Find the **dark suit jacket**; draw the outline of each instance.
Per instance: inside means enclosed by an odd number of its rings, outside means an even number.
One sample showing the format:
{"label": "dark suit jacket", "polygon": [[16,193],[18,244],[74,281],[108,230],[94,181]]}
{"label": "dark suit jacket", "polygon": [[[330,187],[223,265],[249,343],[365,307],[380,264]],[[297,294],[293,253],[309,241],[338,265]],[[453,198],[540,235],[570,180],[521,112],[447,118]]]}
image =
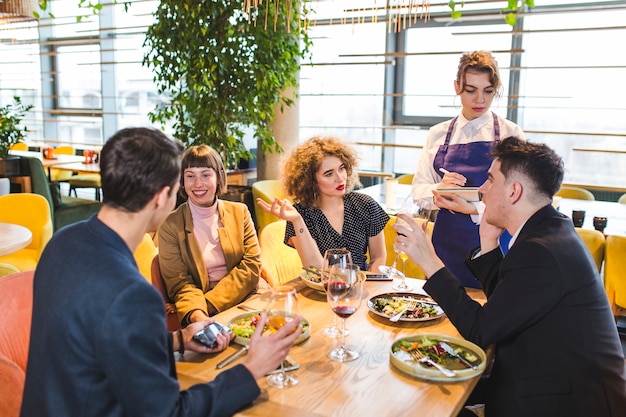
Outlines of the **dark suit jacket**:
{"label": "dark suit jacket", "polygon": [[495,360],[487,388],[486,416],[581,416],[623,416],[626,411],[626,381],[624,371],[624,358],[612,313],[593,259],[573,227],[572,222],[549,205],[538,211],[526,222],[505,258],[498,249],[466,262],[482,285],[488,300],[482,307],[469,298],[458,280],[445,267],[429,279],[424,288],[443,308],[450,319],[464,337],[484,348],[495,344]]}
{"label": "dark suit jacket", "polygon": [[181,392],[175,374],[171,335],[166,332],[164,306],[160,294],[139,274],[133,255],[120,236],[93,216],[89,221],[69,226],[56,233],[45,248],[34,277],[34,300],[29,353],[21,417],[158,416],[227,416],[254,400],[260,392],[255,380],[243,365],[238,365],[221,373],[215,380],[207,384],[199,384]]}

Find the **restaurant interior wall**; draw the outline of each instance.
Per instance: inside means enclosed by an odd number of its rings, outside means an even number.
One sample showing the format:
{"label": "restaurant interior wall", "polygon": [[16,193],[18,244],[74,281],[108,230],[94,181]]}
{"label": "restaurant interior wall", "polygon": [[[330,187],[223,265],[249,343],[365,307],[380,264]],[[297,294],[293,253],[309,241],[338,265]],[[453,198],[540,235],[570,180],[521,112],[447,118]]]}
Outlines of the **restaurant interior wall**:
{"label": "restaurant interior wall", "polygon": [[[506,1],[465,2],[463,18],[452,21],[445,5],[432,4],[430,19],[396,32],[385,20],[356,24],[339,22],[339,17],[356,2],[352,0],[320,1],[310,29],[313,40],[312,64],[303,61],[300,91],[300,142],[314,135],[334,135],[354,143],[361,157],[361,170],[401,173],[413,173],[430,125],[457,115],[461,104],[454,94],[453,84],[459,57],[463,52],[480,49],[493,51],[500,65],[504,85],[502,98],[494,102],[492,110],[520,124],[530,140],[547,143],[563,155],[566,162],[566,183],[593,186],[614,193],[626,189],[626,87],[621,76],[626,68],[626,56],[620,52],[617,41],[625,37],[626,0],[580,2],[556,0],[536,1],[537,7],[519,16],[515,30],[504,23],[500,12]],[[159,2],[151,0],[133,1],[127,12],[121,4],[105,4],[101,13],[76,22],[76,2],[55,0],[50,2],[56,19],[0,25],[0,106],[16,95],[36,107],[28,120],[30,147],[46,144],[97,148],[120,127],[150,125],[147,114],[157,102],[167,102],[169,97],[157,94],[149,71],[141,66],[145,31]],[[374,0],[363,0],[359,4],[375,4]]]}

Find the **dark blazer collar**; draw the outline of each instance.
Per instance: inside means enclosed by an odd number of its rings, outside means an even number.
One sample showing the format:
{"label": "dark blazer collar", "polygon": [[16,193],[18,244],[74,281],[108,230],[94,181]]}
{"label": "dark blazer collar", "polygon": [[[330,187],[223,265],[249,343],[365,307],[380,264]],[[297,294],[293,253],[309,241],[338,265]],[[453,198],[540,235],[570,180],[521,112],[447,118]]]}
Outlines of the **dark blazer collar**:
{"label": "dark blazer collar", "polygon": [[566,216],[561,213],[554,208],[551,203],[540,209],[527,220],[519,234],[518,239],[523,238],[526,234],[535,229],[538,224],[549,218],[565,218]]}

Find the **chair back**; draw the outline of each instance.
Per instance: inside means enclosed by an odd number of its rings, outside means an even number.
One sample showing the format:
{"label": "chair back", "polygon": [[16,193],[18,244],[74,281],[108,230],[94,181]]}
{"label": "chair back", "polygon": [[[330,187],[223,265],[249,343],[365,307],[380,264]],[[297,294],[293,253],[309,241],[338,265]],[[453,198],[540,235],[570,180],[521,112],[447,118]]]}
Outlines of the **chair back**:
{"label": "chair back", "polygon": [[618,203],[625,204],[626,204],[626,193],[625,193],[623,194],[622,194],[618,200]]}
{"label": "chair back", "polygon": [[605,239],[604,234],[596,230],[585,229],[579,228],[575,228],[581,238],[589,250],[595,262],[599,272],[601,272],[603,262],[605,258]]}
{"label": "chair back", "polygon": [[10,179],[8,178],[3,178],[0,178],[0,196],[6,195],[10,193]]}
{"label": "chair back", "polygon": [[134,254],[134,257],[136,261],[140,272],[148,282],[152,282],[152,264],[154,257],[158,254],[158,250],[151,235],[146,233],[143,238],[141,243],[137,248]]}
{"label": "chair back", "polygon": [[0,277],[1,277],[15,273],[20,272],[18,268],[13,265],[6,263],[0,263]]}
{"label": "chair back", "polygon": [[22,271],[26,270],[35,269],[37,263],[45,246],[51,238],[53,231],[52,219],[49,205],[45,198],[37,194],[27,193],[14,193],[0,197],[0,221],[21,225],[29,229],[32,234],[32,240],[30,244],[23,249],[11,254],[0,257],[0,262],[12,264]]}
{"label": "chair back", "polygon": [[[398,233],[392,228],[396,221],[396,216],[391,215],[384,229],[384,234],[387,254],[386,265],[392,265],[396,256],[393,244]],[[406,277],[424,279],[425,277],[423,270],[410,259],[406,259],[406,264],[405,273]],[[431,220],[428,223],[428,235],[432,237],[432,232],[434,224]],[[398,259],[397,269],[401,271],[402,265],[402,261]]]}
{"label": "chair back", "polygon": [[261,248],[262,276],[272,287],[276,287],[297,277],[301,273],[303,265],[296,249],[284,244],[284,237],[286,225],[286,220],[279,220],[274,222],[267,224],[261,232],[259,238],[259,243]]}
{"label": "chair back", "polygon": [[[49,172],[51,181],[64,182],[68,181],[72,177],[73,173],[72,171],[65,170],[54,168],[50,168]],[[75,150],[73,146],[59,146],[54,149],[55,154],[71,155],[75,155]]]}
{"label": "chair back", "polygon": [[605,255],[604,276],[605,288],[615,314],[617,307],[626,308],[626,276],[624,271],[626,271],[626,236],[610,235],[606,239],[606,248]]}
{"label": "chair back", "polygon": [[27,151],[28,151],[28,145],[24,142],[18,142],[11,145],[10,146],[10,150]]}
{"label": "chair back", "polygon": [[555,194],[563,198],[585,200],[595,200],[594,195],[589,191],[585,189],[577,187],[564,186]]}
{"label": "chair back", "polygon": [[[256,181],[252,186],[252,191],[253,199],[256,205],[256,199],[260,198],[269,203],[271,203],[275,197],[282,199],[286,197],[282,188],[282,184],[280,180],[262,180],[260,181]],[[270,223],[280,220],[277,216],[267,213],[259,207],[255,209],[255,214],[257,229],[257,233],[260,234],[264,227]]]}
{"label": "chair back", "polygon": [[0,322],[0,388],[0,415],[4,417],[19,417],[24,387],[29,345],[32,316],[33,292],[33,281],[34,271],[26,271],[17,273],[0,278],[0,310],[4,316]]}
{"label": "chair back", "polygon": [[54,153],[57,154],[71,155],[75,155],[75,148],[72,146],[68,145],[66,146],[59,146],[55,148]]}
{"label": "chair back", "polygon": [[151,283],[160,293],[165,304],[165,310],[167,329],[168,331],[173,332],[181,328],[176,307],[174,303],[169,298],[165,284],[160,272],[159,261],[159,257],[157,253],[153,258],[151,266]]}
{"label": "chair back", "polygon": [[404,174],[397,177],[398,183],[399,184],[406,184],[411,185],[414,177],[414,174]]}

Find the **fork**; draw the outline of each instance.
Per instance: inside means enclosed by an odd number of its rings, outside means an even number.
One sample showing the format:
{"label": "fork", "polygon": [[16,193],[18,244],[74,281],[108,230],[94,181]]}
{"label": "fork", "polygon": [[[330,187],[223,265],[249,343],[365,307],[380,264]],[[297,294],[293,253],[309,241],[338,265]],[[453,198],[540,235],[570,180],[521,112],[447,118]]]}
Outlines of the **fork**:
{"label": "fork", "polygon": [[443,374],[448,377],[456,377],[456,372],[452,370],[445,368],[432,360],[427,356],[426,356],[418,349],[414,349],[409,351],[410,355],[418,362],[427,364],[433,366],[439,370]]}
{"label": "fork", "polygon": [[407,303],[403,309],[399,312],[390,317],[389,321],[394,322],[400,321],[399,320],[406,311],[411,311],[415,309],[417,305],[417,301],[412,301]]}

